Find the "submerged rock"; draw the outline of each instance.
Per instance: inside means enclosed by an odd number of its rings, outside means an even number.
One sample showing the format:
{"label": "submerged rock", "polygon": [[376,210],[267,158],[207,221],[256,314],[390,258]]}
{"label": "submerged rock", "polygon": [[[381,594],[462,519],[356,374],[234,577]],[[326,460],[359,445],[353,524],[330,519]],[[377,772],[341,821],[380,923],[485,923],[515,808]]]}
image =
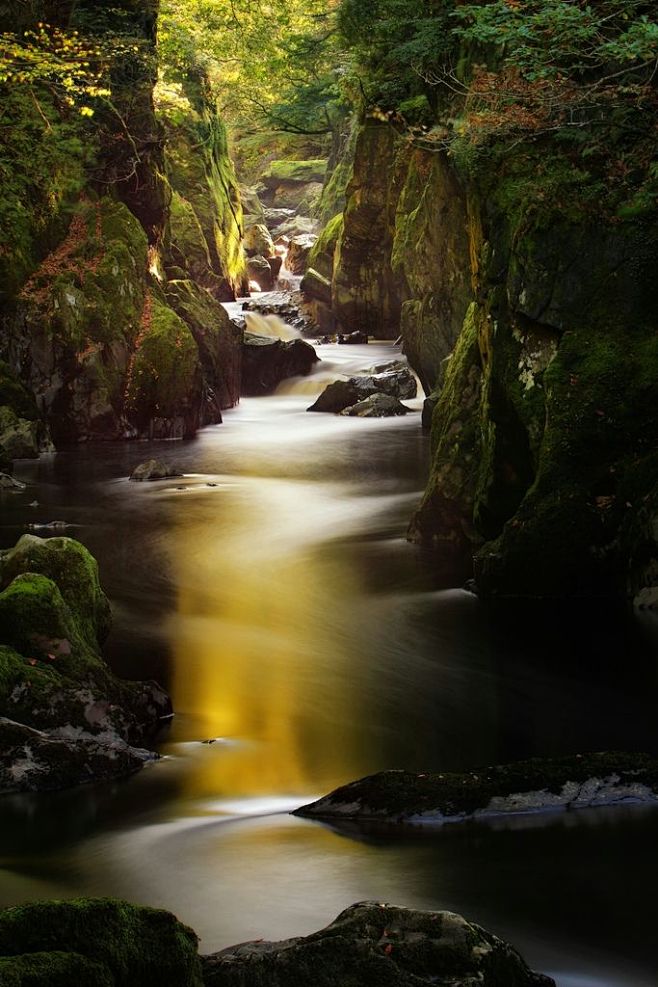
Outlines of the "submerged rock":
{"label": "submerged rock", "polygon": [[170,464],[166,464],[159,460],[155,459],[151,459],[141,464],[134,469],[129,478],[132,481],[138,482],[159,480],[183,476],[177,468]]}
{"label": "submerged rock", "polygon": [[396,398],[386,394],[377,393],[338,413],[344,416],[367,418],[374,418],[398,416],[406,415],[411,410],[405,406]]}
{"label": "submerged rock", "polygon": [[417,388],[416,379],[407,366],[401,369],[388,372],[352,377],[343,381],[336,381],[329,385],[308,410],[315,412],[339,413],[360,403],[373,395],[378,394],[400,399],[409,399],[416,396]]}
{"label": "submerged rock", "polygon": [[0,912],[0,982],[12,987],[71,987],[168,987],[203,987],[196,934],[168,912],[109,899],[78,899],[66,902],[46,901],[9,908]]}
{"label": "submerged rock", "polygon": [[350,333],[341,333],[338,335],[337,342],[342,345],[359,345],[368,343],[368,333],[361,331],[355,331]]}
{"label": "submerged rock", "polygon": [[244,339],[243,362],[242,393],[247,396],[256,396],[272,393],[281,381],[292,376],[308,375],[318,360],[315,350],[310,344],[300,339],[285,341],[281,339],[256,335],[247,332]]}
{"label": "submerged rock", "polygon": [[371,987],[417,987],[433,985],[450,987],[555,987],[552,980],[529,970],[522,958],[510,945],[456,914],[448,912],[425,912],[372,902],[363,902],[347,908],[326,928],[309,936],[277,942],[248,942],[203,958],[203,976],[206,987]]}
{"label": "submerged rock", "polygon": [[554,759],[537,758],[505,765],[492,766],[468,773],[415,773],[399,770],[381,772],[341,787],[315,802],[300,808],[294,814],[310,818],[331,819],[368,819],[399,823],[445,823],[503,815],[553,810],[567,810],[623,803],[658,803],[658,760],[644,754],[611,752],[580,755]]}

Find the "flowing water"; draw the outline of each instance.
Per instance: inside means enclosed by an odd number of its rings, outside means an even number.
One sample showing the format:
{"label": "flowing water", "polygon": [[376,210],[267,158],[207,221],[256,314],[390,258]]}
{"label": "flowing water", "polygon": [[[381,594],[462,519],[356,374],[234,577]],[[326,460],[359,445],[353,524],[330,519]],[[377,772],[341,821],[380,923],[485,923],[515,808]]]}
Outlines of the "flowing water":
{"label": "flowing water", "polygon": [[[11,546],[28,523],[64,520],[97,557],[116,617],[107,657],[123,676],[159,678],[172,692],[177,714],[160,748],[167,757],[125,782],[45,796],[4,798],[0,803],[0,906],[45,896],[112,895],[171,909],[200,933],[204,952],[251,938],[279,938],[319,929],[351,902],[367,899],[459,911],[513,941],[535,967],[552,973],[562,987],[647,987],[658,979],[652,900],[658,880],[658,810],[631,807],[448,828],[400,839],[386,832],[331,828],[291,817],[287,810],[360,775],[385,768],[460,769],[521,757],[613,748],[658,750],[657,623],[602,604],[557,607],[523,603],[491,608],[457,587],[461,581],[404,541],[405,528],[427,475],[428,441],[419,428],[419,399],[408,418],[373,421],[305,413],[328,379],[398,357],[390,344],[361,347],[319,346],[323,362],[311,379],[288,382],[275,397],[249,399],[191,442],[93,445],[21,465],[18,474],[31,484],[25,494],[5,499],[1,543]],[[132,467],[153,454],[177,462],[186,475],[180,480],[140,485],[126,481]]]}

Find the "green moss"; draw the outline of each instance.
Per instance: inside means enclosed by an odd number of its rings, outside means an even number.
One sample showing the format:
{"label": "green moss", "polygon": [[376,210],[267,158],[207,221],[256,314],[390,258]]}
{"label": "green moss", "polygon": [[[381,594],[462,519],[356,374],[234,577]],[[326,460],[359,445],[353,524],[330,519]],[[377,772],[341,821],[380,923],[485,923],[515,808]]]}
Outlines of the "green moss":
{"label": "green moss", "polygon": [[190,402],[194,396],[194,383],[198,368],[198,353],[196,344],[188,326],[172,309],[152,295],[147,316],[148,320],[140,337],[131,370],[127,396],[129,407],[141,429],[153,418],[172,419],[186,414],[190,409]]}
{"label": "green moss", "polygon": [[262,180],[267,186],[281,182],[291,182],[301,184],[323,181],[326,173],[327,163],[326,159],[300,161],[278,160],[272,161],[262,176]]}
{"label": "green moss", "polygon": [[0,983],[5,987],[79,987],[115,987],[115,981],[109,969],[76,953],[57,951],[35,953],[7,958],[0,957]]}
{"label": "green moss", "polygon": [[114,987],[161,987],[165,984],[174,984],[178,987],[202,987],[196,935],[168,912],[108,899],[78,899],[65,902],[43,902],[10,908],[0,912],[0,955],[15,956],[56,951],[78,954],[100,964],[111,974]]}
{"label": "green moss", "polygon": [[472,513],[479,473],[482,439],[478,418],[481,405],[482,373],[479,338],[486,321],[486,313],[474,303],[469,307],[456,347],[446,365],[444,386],[433,414],[432,429],[432,469],[425,496],[411,523],[409,535],[412,540],[430,544],[450,546],[458,550],[468,547],[477,537],[472,524]]}
{"label": "green moss", "polygon": [[109,602],[100,586],[97,562],[84,546],[73,539],[61,537],[44,539],[31,535],[23,535],[15,547],[0,553],[0,586],[5,587],[21,573],[37,573],[56,583],[64,602],[72,614],[82,637],[89,647],[96,648],[106,640],[111,624],[111,614]]}
{"label": "green moss", "polygon": [[[219,296],[226,298],[233,297],[242,286],[246,275],[245,261],[242,246],[243,218],[238,185],[228,151],[226,132],[216,107],[209,103],[199,80],[190,79],[157,90],[157,111],[167,133],[167,169],[172,188],[191,206],[202,231],[210,259],[212,272],[220,279]],[[172,246],[176,247],[176,224],[185,218],[185,229],[180,234],[193,235],[196,241],[195,251],[200,250],[196,232],[191,229],[189,214],[183,218],[180,203],[173,202]],[[172,257],[171,263],[181,267],[180,258]]]}
{"label": "green moss", "polygon": [[312,268],[320,273],[323,277],[332,280],[336,247],[343,230],[343,213],[338,213],[327,224],[311,249],[308,259],[307,268]]}
{"label": "green moss", "polygon": [[185,271],[196,281],[209,287],[220,284],[220,279],[212,269],[210,253],[201,225],[192,205],[177,192],[173,192],[170,213],[170,252],[171,264],[178,266]]}

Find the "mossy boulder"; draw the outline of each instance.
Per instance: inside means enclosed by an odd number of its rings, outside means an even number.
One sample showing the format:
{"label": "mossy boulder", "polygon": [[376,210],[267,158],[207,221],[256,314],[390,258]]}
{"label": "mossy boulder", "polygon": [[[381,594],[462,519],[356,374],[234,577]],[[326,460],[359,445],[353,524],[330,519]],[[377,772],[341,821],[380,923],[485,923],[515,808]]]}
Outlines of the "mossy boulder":
{"label": "mossy boulder", "polygon": [[163,301],[153,292],[147,300],[142,319],[142,327],[128,373],[127,396],[128,413],[140,432],[150,438],[179,438],[192,436],[198,426],[200,417],[201,385],[197,346],[189,326]]}
{"label": "mossy boulder", "polygon": [[[115,987],[162,987],[169,984],[178,987],[203,987],[195,933],[181,923],[169,912],[109,899],[78,899],[64,902],[48,901],[12,907],[0,912],[0,975],[17,978],[6,982],[43,987],[64,982],[62,970],[79,970],[87,983],[94,969],[99,973],[97,984]],[[35,979],[27,979],[26,971],[34,969]],[[66,983],[79,983],[75,978]],[[51,970],[55,979],[48,979]]]}
{"label": "mossy boulder", "polygon": [[261,181],[267,189],[275,188],[283,182],[305,185],[311,182],[323,182],[326,173],[327,163],[326,159],[314,159],[310,160],[275,160],[271,162],[261,177]]}
{"label": "mossy boulder", "polygon": [[173,191],[169,216],[169,245],[167,263],[167,271],[170,277],[179,276],[177,272],[183,272],[183,275],[220,296],[223,283],[222,279],[213,268],[209,247],[199,220],[192,204],[177,191]]}
{"label": "mossy boulder", "polygon": [[536,758],[504,765],[486,766],[471,772],[416,773],[399,770],[381,772],[341,787],[315,802],[297,809],[295,814],[310,818],[380,820],[392,823],[445,823],[539,811],[570,810],[629,802],[658,803],[658,760],[647,754],[611,752],[579,755],[556,758]]}
{"label": "mossy boulder", "polygon": [[108,969],[75,953],[53,951],[12,957],[0,957],[0,982],[6,987],[70,987],[74,984],[78,987],[114,987],[114,979]]}
{"label": "mossy boulder", "polygon": [[[49,732],[46,738],[32,738],[31,747],[43,749],[45,763],[58,765],[58,772],[52,775],[47,768],[29,772],[29,786],[46,789],[93,780],[97,769],[100,777],[130,772],[140,766],[145,757],[127,746],[144,743],[171,712],[170,698],[154,682],[127,682],[116,678],[100,656],[100,645],[108,633],[110,620],[109,604],[100,587],[96,562],[83,546],[68,538],[42,539],[25,534],[14,549],[0,553],[0,715],[21,726]],[[19,772],[15,786],[22,791],[28,783],[24,773]],[[85,770],[91,756],[84,744],[92,744],[95,769]],[[5,787],[15,774],[5,758]],[[53,749],[46,741],[63,742]],[[11,748],[19,752],[19,743]]]}
{"label": "mossy boulder", "polygon": [[277,943],[259,941],[242,944],[202,959],[205,987],[301,987],[311,983],[316,987],[419,987],[431,984],[450,987],[555,987],[552,979],[532,972],[511,946],[460,916],[449,912],[425,912],[372,902],[362,902],[345,910],[326,928],[309,936]]}

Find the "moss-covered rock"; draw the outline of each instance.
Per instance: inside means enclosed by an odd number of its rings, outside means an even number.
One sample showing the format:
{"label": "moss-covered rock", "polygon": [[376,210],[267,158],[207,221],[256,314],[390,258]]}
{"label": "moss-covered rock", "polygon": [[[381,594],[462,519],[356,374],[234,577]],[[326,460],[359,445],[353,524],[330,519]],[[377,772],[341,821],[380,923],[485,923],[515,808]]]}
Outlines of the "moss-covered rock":
{"label": "moss-covered rock", "polygon": [[61,982],[46,980],[49,962],[55,975],[69,964],[69,970],[78,969],[87,977],[93,963],[99,966],[99,984],[109,983],[115,987],[162,987],[169,984],[178,987],[202,987],[201,968],[197,952],[197,938],[193,931],[182,924],[169,912],[108,899],[79,899],[65,902],[40,902],[6,909],[0,912],[0,957],[17,958],[12,962],[6,959],[4,969],[9,972],[29,969],[30,961],[44,979],[16,980],[20,984],[49,985]]}
{"label": "moss-covered rock", "polygon": [[326,928],[309,936],[277,943],[252,942],[233,947],[202,960],[205,987],[300,987],[311,983],[316,987],[419,987],[431,984],[449,987],[554,987],[552,979],[532,972],[511,946],[458,915],[448,912],[422,912],[374,902],[362,902],[345,910]]}
{"label": "moss-covered rock", "polygon": [[327,164],[326,159],[315,159],[313,160],[275,160],[271,162],[261,177],[262,181],[266,188],[275,188],[283,182],[289,182],[303,185],[313,182],[322,182],[325,176]]}
{"label": "moss-covered rock", "polygon": [[202,372],[202,384],[204,400],[201,424],[208,424],[214,421],[221,421],[221,409],[234,407],[239,402],[240,388],[243,333],[229,317],[224,308],[211,294],[191,281],[171,281],[167,287],[167,299],[174,311],[185,320],[196,343]]}
{"label": "moss-covered rock", "polygon": [[[99,585],[96,562],[83,546],[68,538],[41,539],[26,534],[13,549],[0,554],[0,715],[21,726],[49,732],[47,737],[32,738],[30,747],[44,750],[39,762],[47,766],[26,772],[12,771],[12,757],[22,763],[18,740],[7,753],[3,764],[5,790],[14,778],[16,789],[36,788],[47,789],[94,780],[96,769],[102,778],[137,770],[145,757],[126,746],[143,743],[172,711],[168,696],[153,682],[126,682],[116,678],[101,658],[100,645],[109,630],[109,604]],[[59,747],[49,746],[48,740],[62,741]],[[57,773],[50,775],[48,765],[57,765]],[[92,751],[96,767],[84,768],[90,762]]]}
{"label": "moss-covered rock", "polygon": [[140,432],[152,438],[179,438],[193,436],[200,420],[201,385],[197,346],[189,327],[173,310],[152,293],[146,302],[142,319],[142,327],[128,372],[127,395],[128,412]]}
{"label": "moss-covered rock", "polygon": [[169,215],[169,245],[167,271],[170,277],[183,275],[220,296],[222,285],[222,279],[214,270],[208,245],[202,227],[191,203],[179,193],[173,190]]}
{"label": "moss-covered rock", "polygon": [[73,539],[61,537],[46,539],[27,534],[21,537],[15,547],[0,553],[0,588],[4,589],[18,576],[25,573],[39,574],[55,583],[64,602],[74,617],[81,637],[90,648],[98,648],[105,640],[111,627],[111,614],[109,602],[100,586],[97,562],[84,546]]}
{"label": "moss-covered rock", "polygon": [[578,809],[628,802],[658,803],[658,760],[646,754],[612,752],[580,755],[558,758],[536,758],[505,765],[488,766],[468,773],[416,773],[405,771],[385,771],[343,786],[317,801],[297,810],[295,814],[310,818],[377,819],[395,823],[407,822],[422,823],[460,822],[469,819],[541,811]]}
{"label": "moss-covered rock", "polygon": [[203,78],[190,76],[178,83],[172,82],[159,86],[156,92],[157,113],[166,133],[166,156],[168,177],[173,189],[188,204],[183,211],[178,199],[178,216],[174,216],[171,229],[172,251],[168,263],[181,267],[193,275],[187,262],[180,264],[186,244],[193,245],[196,268],[205,261],[203,248],[188,208],[192,209],[203,235],[210,260],[211,271],[220,281],[215,287],[205,273],[200,283],[210,288],[218,299],[228,300],[243,291],[246,275],[244,255],[242,248],[243,218],[239,189],[229,154],[225,129],[216,106],[209,100]]}
{"label": "moss-covered rock", "polygon": [[6,987],[69,987],[74,984],[78,987],[114,987],[114,979],[108,969],[75,953],[70,953],[53,951],[12,957],[0,957],[0,982]]}

